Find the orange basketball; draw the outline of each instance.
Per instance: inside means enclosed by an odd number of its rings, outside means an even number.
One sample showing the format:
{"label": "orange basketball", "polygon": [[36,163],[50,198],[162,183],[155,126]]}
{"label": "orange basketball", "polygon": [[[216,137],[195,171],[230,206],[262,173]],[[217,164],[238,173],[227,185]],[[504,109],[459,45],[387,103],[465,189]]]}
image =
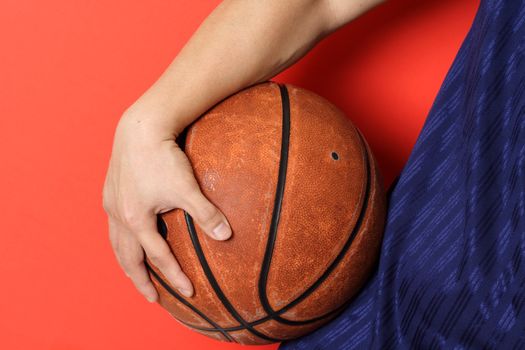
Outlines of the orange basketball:
{"label": "orange basketball", "polygon": [[183,144],[203,193],[225,214],[231,224],[233,235],[228,241],[215,241],[202,232],[183,210],[174,210],[159,216],[159,229],[166,239],[183,270],[194,284],[195,294],[190,298],[184,297],[168,284],[160,272],[148,262],[150,276],[159,293],[161,305],[183,324],[201,333],[219,340],[250,344],[272,343],[301,336],[325,324],[344,308],[368,278],[377,260],[385,218],[385,196],[376,162],[364,138],[344,114],[333,105],[314,93],[289,85],[266,82],[245,89],[217,104],[189,127]]}

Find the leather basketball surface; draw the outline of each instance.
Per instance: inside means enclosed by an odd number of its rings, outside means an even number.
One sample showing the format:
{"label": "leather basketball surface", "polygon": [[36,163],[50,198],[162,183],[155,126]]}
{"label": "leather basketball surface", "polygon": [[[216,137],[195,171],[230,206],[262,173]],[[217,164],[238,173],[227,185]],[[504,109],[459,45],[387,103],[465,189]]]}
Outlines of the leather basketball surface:
{"label": "leather basketball surface", "polygon": [[160,295],[159,303],[183,324],[201,333],[219,340],[250,344],[265,344],[298,337],[312,331],[329,321],[351,301],[366,281],[377,262],[385,218],[385,195],[377,165],[370,149],[360,132],[339,109],[316,94],[293,86],[266,82],[245,89],[217,104],[188,128],[184,146],[202,191],[228,218],[234,235],[227,241],[215,241],[204,234],[185,211],[175,210],[160,215],[159,226],[182,268],[194,284],[195,294],[190,298],[184,297],[169,285],[158,270],[149,263],[150,276]]}

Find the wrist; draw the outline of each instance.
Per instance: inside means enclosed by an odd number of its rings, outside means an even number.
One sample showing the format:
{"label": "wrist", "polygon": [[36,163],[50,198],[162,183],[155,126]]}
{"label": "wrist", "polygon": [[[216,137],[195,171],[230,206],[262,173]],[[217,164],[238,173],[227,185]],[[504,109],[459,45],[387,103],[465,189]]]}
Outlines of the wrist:
{"label": "wrist", "polygon": [[126,132],[139,133],[145,137],[149,137],[167,139],[175,139],[182,131],[186,126],[182,116],[184,112],[176,108],[174,101],[168,101],[167,97],[163,98],[156,96],[147,92],[128,108],[123,114],[119,122],[119,128],[126,130]]}
{"label": "wrist", "polygon": [[134,137],[142,139],[151,139],[164,140],[175,139],[183,128],[178,127],[174,117],[159,113],[150,111],[146,112],[133,109],[127,109],[118,122],[117,130],[121,133],[130,133]]}

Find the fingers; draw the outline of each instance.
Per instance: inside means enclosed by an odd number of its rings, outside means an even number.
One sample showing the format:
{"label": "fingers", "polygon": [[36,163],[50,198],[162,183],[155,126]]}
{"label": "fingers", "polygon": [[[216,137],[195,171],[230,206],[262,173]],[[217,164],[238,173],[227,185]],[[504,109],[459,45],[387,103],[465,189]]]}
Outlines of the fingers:
{"label": "fingers", "polygon": [[124,234],[119,240],[119,250],[121,265],[127,275],[132,281],[139,292],[150,302],[156,302],[158,295],[150,279],[146,268],[144,264],[144,253],[142,248],[134,236],[130,234]]}
{"label": "fingers", "polygon": [[109,234],[112,247],[119,264],[124,271],[127,277],[131,279],[137,289],[148,301],[153,302],[157,300],[157,293],[149,278],[147,271],[143,262],[144,256],[143,250],[137,240],[120,224],[110,217],[109,222]]}
{"label": "fingers", "polygon": [[231,228],[226,218],[219,209],[214,206],[202,193],[198,188],[192,195],[188,197],[185,210],[188,212],[195,222],[203,231],[211,237],[217,240],[227,240],[232,234]]}
{"label": "fingers", "polygon": [[114,220],[110,217],[108,221],[109,231],[109,239],[114,253],[116,258],[120,266],[120,258],[118,254],[119,242],[119,229],[117,224],[115,220]]}
{"label": "fingers", "polygon": [[156,216],[153,215],[144,220],[142,228],[136,231],[136,236],[140,245],[144,250],[148,258],[161,272],[172,286],[180,291],[180,293],[187,297],[191,297],[193,294],[193,287],[189,279],[184,273],[172,253],[168,244],[157,231],[156,220]]}

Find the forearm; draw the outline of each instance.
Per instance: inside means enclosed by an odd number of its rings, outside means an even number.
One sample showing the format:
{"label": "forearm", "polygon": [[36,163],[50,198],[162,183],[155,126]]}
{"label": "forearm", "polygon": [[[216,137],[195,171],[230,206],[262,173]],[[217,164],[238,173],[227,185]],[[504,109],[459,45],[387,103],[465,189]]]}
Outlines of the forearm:
{"label": "forearm", "polygon": [[[269,79],[295,62],[306,53],[321,39],[329,33],[381,1],[379,0],[343,1],[353,3],[352,6],[345,4],[344,12],[338,7],[341,2],[324,0],[229,0],[222,3],[210,14],[162,75],[139,100],[150,106],[155,106],[156,111],[149,111],[151,117],[146,117],[144,113],[140,113],[141,122],[147,122],[150,128],[166,133],[166,137],[174,136],[211,106],[233,93],[252,84]],[[128,114],[134,115],[132,106]]]}

